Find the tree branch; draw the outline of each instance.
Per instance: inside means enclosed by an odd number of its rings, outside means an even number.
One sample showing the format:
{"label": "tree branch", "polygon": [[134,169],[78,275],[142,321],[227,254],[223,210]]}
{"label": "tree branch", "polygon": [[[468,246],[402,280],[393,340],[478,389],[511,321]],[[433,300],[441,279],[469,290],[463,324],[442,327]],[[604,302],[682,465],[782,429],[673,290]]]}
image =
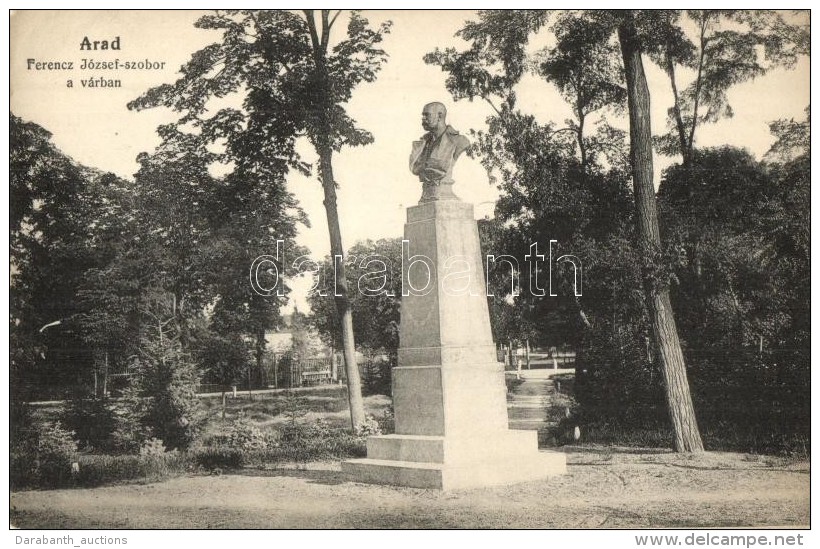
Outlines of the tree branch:
{"label": "tree branch", "polygon": [[693,149],[695,129],[696,129],[700,95],[702,84],[702,76],[705,57],[705,51],[708,41],[706,37],[706,32],[710,15],[708,10],[703,10],[702,15],[702,19],[700,31],[700,56],[698,66],[698,71],[695,88],[695,94],[693,108],[693,116],[687,145],[689,152]]}
{"label": "tree branch", "polygon": [[330,30],[338,17],[341,13],[344,10],[337,10],[336,14],[333,17],[330,21],[329,25],[328,26],[328,30]]}
{"label": "tree branch", "polygon": [[549,139],[550,138],[557,134],[562,132],[569,131],[573,132],[577,134],[579,133],[579,129],[577,128],[570,127],[566,127],[554,131],[548,134]]}
{"label": "tree branch", "polygon": [[483,98],[491,107],[496,113],[500,118],[501,114],[501,113],[491,100],[490,98],[485,96]]}
{"label": "tree branch", "polygon": [[[255,13],[251,12],[249,13],[248,14],[249,18],[253,21],[254,25],[254,26],[257,30],[259,28],[259,24],[257,19],[255,15]],[[242,28],[242,32],[247,36],[249,36],[253,38],[258,39],[258,35],[256,34],[252,34],[246,31],[245,29],[245,25],[243,23]]]}
{"label": "tree branch", "polygon": [[576,295],[575,299],[578,309],[579,316],[583,323],[587,329],[593,329],[593,326],[590,321],[588,317],[584,311],[579,299]]}
{"label": "tree branch", "polygon": [[668,49],[666,55],[666,70],[670,80],[674,100],[673,107],[673,111],[678,132],[682,157],[686,161],[688,151],[685,126],[682,117],[680,106],[680,101],[673,61]]}
{"label": "tree branch", "polygon": [[315,52],[318,52],[320,49],[320,45],[315,22],[313,18],[313,10],[303,10],[310,33],[312,45]]}
{"label": "tree branch", "polygon": [[322,52],[324,55],[327,51],[329,39],[330,30],[329,19],[328,21],[329,14],[329,10],[321,10],[322,26]]}

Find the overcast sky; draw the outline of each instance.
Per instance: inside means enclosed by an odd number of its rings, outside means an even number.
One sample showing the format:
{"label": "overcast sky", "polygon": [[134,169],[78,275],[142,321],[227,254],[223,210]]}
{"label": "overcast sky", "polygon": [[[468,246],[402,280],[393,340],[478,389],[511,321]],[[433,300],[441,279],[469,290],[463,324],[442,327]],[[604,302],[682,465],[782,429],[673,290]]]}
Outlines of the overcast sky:
{"label": "overcast sky", "polygon": [[[120,11],[48,12],[14,12],[10,27],[11,111],[25,120],[36,122],[51,132],[56,146],[80,163],[131,178],[138,167],[134,158],[142,151],[150,151],[160,142],[155,132],[157,125],[173,119],[166,109],[130,112],[125,105],[151,86],[176,81],[178,69],[195,51],[219,38],[219,34],[192,27],[199,14],[191,11],[139,12]],[[454,34],[475,14],[465,11],[365,12],[373,24],[392,19],[393,29],[382,45],[390,57],[375,83],[362,85],[355,93],[347,112],[376,137],[373,146],[344,150],[336,156],[335,171],[340,185],[339,210],[345,247],[363,239],[401,236],[406,207],[418,201],[421,186],[407,169],[410,141],[420,138],[420,112],[424,103],[437,100],[449,106],[448,122],[461,132],[482,129],[490,110],[484,103],[453,102],[444,87],[444,72],[423,63],[422,56],[436,47],[466,47]],[[779,118],[801,118],[809,99],[809,62],[803,59],[793,71],[779,70],[734,88],[729,95],[735,118],[698,129],[697,146],[728,144],[747,148],[760,159],[773,142],[766,123]],[[319,181],[294,176],[288,183],[310,217],[313,227],[302,229],[299,240],[321,258],[330,250]],[[454,172],[457,194],[475,204],[478,217],[490,213],[497,192],[476,160],[462,157]],[[561,122],[571,114],[568,107],[549,84],[528,76],[519,90],[519,108],[537,115],[541,121]],[[652,123],[656,133],[662,131],[672,96],[664,74],[646,61],[652,99]],[[165,70],[110,73],[78,70],[83,58],[165,62]],[[79,51],[84,36],[93,41],[120,37],[120,51]],[[74,71],[29,71],[27,59],[42,61],[74,61]],[[83,89],[78,80],[92,76],[121,79],[122,89]],[[660,158],[656,162],[656,180],[669,160]],[[544,46],[549,38],[537,39],[533,47]],[[65,87],[68,78],[74,79],[74,88]],[[308,147],[302,147],[308,159],[313,157]]]}

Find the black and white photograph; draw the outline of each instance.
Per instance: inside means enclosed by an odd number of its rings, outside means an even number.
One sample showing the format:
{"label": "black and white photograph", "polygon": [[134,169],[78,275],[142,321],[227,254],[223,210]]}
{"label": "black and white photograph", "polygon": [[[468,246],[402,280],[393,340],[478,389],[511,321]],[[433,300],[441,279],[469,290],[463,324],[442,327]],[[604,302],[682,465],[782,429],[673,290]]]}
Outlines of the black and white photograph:
{"label": "black and white photograph", "polygon": [[[577,544],[584,534],[613,547],[808,545],[811,538],[810,10],[742,9],[485,9],[9,10],[9,541],[19,545],[146,545],[139,532],[181,541],[181,531],[234,531],[219,544],[241,543],[248,530],[540,530],[539,546]],[[257,533],[254,542],[278,539]]]}

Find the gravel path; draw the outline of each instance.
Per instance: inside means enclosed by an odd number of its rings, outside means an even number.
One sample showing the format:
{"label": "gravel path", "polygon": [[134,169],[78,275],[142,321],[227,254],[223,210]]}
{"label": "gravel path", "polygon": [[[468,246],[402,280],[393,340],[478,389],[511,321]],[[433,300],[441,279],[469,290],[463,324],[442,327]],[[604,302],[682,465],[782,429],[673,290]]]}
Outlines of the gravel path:
{"label": "gravel path", "polygon": [[809,463],[738,454],[718,453],[690,456],[657,451],[596,447],[566,447],[569,474],[548,480],[511,486],[451,492],[367,485],[352,482],[341,474],[338,463],[322,463],[272,470],[248,470],[220,476],[188,476],[151,484],[132,484],[89,489],[19,492],[11,494],[11,520],[15,527],[28,528],[526,528],[759,527],[803,527],[809,524]]}

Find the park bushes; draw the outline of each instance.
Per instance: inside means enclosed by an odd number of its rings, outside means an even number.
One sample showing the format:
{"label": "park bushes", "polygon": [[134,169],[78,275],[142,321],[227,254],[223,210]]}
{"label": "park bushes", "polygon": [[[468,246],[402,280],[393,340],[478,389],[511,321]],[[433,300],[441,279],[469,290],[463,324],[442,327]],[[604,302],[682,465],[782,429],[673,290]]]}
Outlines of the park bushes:
{"label": "park bushes", "polygon": [[81,456],[78,463],[79,467],[75,480],[75,485],[87,487],[134,480],[155,481],[164,479],[177,474],[181,474],[191,469],[189,457],[184,453],[175,451],[158,454],[154,453],[135,455],[89,455]]}
{"label": "park bushes", "polygon": [[58,422],[48,422],[19,433],[12,441],[10,456],[10,481],[12,488],[28,486],[39,486],[60,487],[71,482],[73,465],[78,457],[77,443],[74,439],[75,434],[67,430]]}
{"label": "park bushes", "polygon": [[274,430],[262,437],[251,437],[234,447],[225,437],[216,437],[205,444],[195,445],[187,451],[145,451],[139,454],[118,455],[94,454],[79,455],[70,433],[57,425],[45,427],[39,442],[31,445],[16,445],[11,451],[11,489],[40,488],[88,487],[127,481],[156,481],[188,472],[220,472],[254,465],[259,466],[292,462],[304,463],[314,461],[366,456],[365,436],[356,435],[345,429],[329,427],[320,421]]}
{"label": "park bushes", "polygon": [[161,440],[151,438],[136,455],[116,455],[81,453],[78,449],[77,434],[65,428],[58,422],[46,422],[33,427],[12,440],[10,456],[10,479],[12,489],[31,488],[56,488],[78,486],[95,486],[114,482],[139,479],[144,480],[158,480],[186,470],[188,466],[188,458],[184,453],[176,451],[167,452]]}
{"label": "park bushes", "polygon": [[107,399],[91,397],[87,395],[79,395],[67,403],[61,415],[61,423],[73,432],[80,448],[93,448],[102,451],[108,451],[112,450],[114,443],[112,435],[116,426],[116,419],[114,410],[110,403]]}
{"label": "park bushes", "polygon": [[365,443],[367,436],[380,432],[378,425],[374,420],[358,433],[352,433],[347,429],[330,426],[325,420],[319,419],[313,422],[293,421],[267,431],[254,426],[243,418],[232,423],[227,434],[212,437],[192,449],[190,453],[195,466],[208,470],[218,470],[233,469],[251,465],[274,464],[288,462],[304,462],[362,457],[366,455]]}
{"label": "park bushes", "polygon": [[[718,349],[707,353],[684,349],[697,418],[706,449],[805,458],[810,456],[810,392],[809,369],[786,365],[800,362],[777,351]],[[577,424],[581,429],[583,442],[643,447],[670,447],[673,438],[662,389],[660,373],[648,363],[608,360],[605,351],[598,354],[580,354],[574,385],[562,382],[563,398],[571,398],[575,405],[570,417],[554,417],[556,425],[551,431],[550,438],[563,443],[572,442],[571,431]],[[632,356],[639,356],[634,348]]]}
{"label": "park bushes", "polygon": [[[344,392],[334,392],[334,398],[318,395],[303,396],[292,394],[273,398],[234,402],[233,415],[221,420],[219,410],[212,410],[208,432],[195,438],[186,450],[169,449],[166,442],[139,429],[139,437],[131,436],[121,430],[125,422],[115,417],[112,423],[98,400],[88,399],[67,403],[63,409],[48,412],[56,421],[40,417],[30,429],[14,431],[11,455],[11,489],[36,488],[45,489],[95,486],[128,481],[156,481],[186,473],[214,474],[249,466],[263,467],[323,460],[336,460],[365,456],[365,438],[391,428],[389,412],[377,420],[370,415],[368,423],[356,432],[324,419],[305,419],[306,413],[323,414],[326,408],[338,409],[338,401],[344,401]],[[76,425],[83,417],[91,424],[83,425],[82,436],[57,421],[69,417]],[[126,407],[122,399],[105,403],[119,413]],[[119,439],[128,440],[128,447],[115,444]],[[276,416],[285,421],[271,424]],[[96,418],[104,419],[98,424],[94,424]]]}

